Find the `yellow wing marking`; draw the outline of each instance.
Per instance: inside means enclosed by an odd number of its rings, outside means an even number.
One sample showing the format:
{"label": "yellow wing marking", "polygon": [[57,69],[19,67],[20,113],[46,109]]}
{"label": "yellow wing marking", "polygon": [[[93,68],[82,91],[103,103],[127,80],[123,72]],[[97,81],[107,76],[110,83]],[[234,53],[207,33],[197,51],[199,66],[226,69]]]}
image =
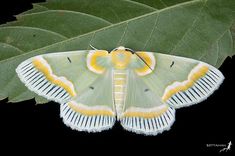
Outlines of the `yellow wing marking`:
{"label": "yellow wing marking", "polygon": [[77,95],[76,94],[76,93],[73,86],[72,82],[67,79],[68,78],[63,77],[59,77],[53,74],[52,70],[50,66],[47,62],[46,60],[41,57],[37,57],[33,59],[32,63],[37,70],[43,73],[47,80],[54,84],[59,86],[65,89],[72,97]]}
{"label": "yellow wing marking", "polygon": [[163,105],[153,108],[148,109],[140,108],[135,108],[137,107],[130,108],[125,111],[122,116],[122,118],[127,117],[135,117],[150,118],[154,118],[159,116],[163,114],[168,110],[169,106],[167,105]]}
{"label": "yellow wing marking", "polygon": [[94,72],[100,74],[104,72],[105,71],[105,67],[102,66],[97,63],[97,59],[100,57],[106,57],[108,54],[108,52],[103,50],[96,50],[98,51],[91,52],[88,54],[87,59],[87,65],[88,69],[89,69]]}
{"label": "yellow wing marking", "polygon": [[165,102],[173,95],[177,93],[177,92],[184,91],[193,86],[196,81],[202,77],[208,72],[209,68],[207,65],[201,63],[194,67],[188,76],[188,79],[182,82],[175,82],[167,87],[163,96],[162,97],[162,101]]}
{"label": "yellow wing marking", "polygon": [[90,106],[92,107],[86,106],[80,103],[76,103],[75,101],[70,101],[69,103],[68,101],[68,106],[73,110],[76,112],[80,113],[84,115],[91,116],[101,115],[108,116],[115,116],[114,112],[108,107],[106,106]]}
{"label": "yellow wing marking", "polygon": [[135,71],[138,75],[143,76],[148,74],[152,72],[152,70],[154,70],[156,62],[155,63],[155,58],[153,54],[145,52],[136,52],[136,54],[144,60],[144,64],[143,67],[142,67],[135,69]]}

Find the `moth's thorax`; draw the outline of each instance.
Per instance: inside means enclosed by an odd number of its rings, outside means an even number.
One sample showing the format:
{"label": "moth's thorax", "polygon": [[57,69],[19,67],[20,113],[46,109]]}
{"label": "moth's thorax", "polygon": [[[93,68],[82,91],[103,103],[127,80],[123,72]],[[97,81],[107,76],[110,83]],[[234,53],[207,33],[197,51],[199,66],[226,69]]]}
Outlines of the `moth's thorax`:
{"label": "moth's thorax", "polygon": [[111,60],[113,64],[113,66],[117,69],[126,69],[130,63],[132,59],[133,55],[131,52],[124,50],[115,50],[117,51],[113,51],[109,54],[111,55]]}
{"label": "moth's thorax", "polygon": [[127,69],[134,70],[138,75],[143,76],[152,73],[152,72],[155,68],[156,63],[155,58],[155,56],[151,53],[138,51],[133,53],[130,51],[123,48],[119,48],[114,50],[110,52],[103,50],[97,50],[90,52],[87,56],[87,65],[88,69],[98,74],[103,74],[106,69],[111,68],[118,70],[125,70]]}

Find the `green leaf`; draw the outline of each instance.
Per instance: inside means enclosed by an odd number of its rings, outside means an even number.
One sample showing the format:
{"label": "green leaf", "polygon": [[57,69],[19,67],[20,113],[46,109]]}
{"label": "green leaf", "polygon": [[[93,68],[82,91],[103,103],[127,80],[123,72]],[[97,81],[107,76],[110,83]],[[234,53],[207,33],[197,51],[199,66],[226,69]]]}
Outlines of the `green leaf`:
{"label": "green leaf", "polygon": [[49,9],[38,4],[33,4],[33,8],[30,10],[24,11],[26,12],[21,13],[21,15],[33,13],[39,12],[46,11]]}
{"label": "green leaf", "polygon": [[2,52],[1,53],[0,61],[11,57],[19,55],[23,53],[23,51],[11,45],[6,43],[1,43],[0,41],[0,48]]}
{"label": "green leaf", "polygon": [[98,17],[78,12],[62,10],[47,10],[49,11],[45,11],[37,13],[26,14],[17,16],[17,21],[11,22],[3,26],[24,26],[38,28],[58,33],[59,34],[65,36],[69,38],[73,37],[89,32],[93,30],[99,29],[103,27],[109,26],[111,23]]}
{"label": "green leaf", "polygon": [[[9,26],[7,27],[0,27],[0,42],[8,44],[23,51],[29,51],[50,45],[64,40],[66,39],[68,39],[60,34],[44,29],[35,28],[31,27],[15,26]],[[3,52],[1,49],[1,53]]]}
{"label": "green leaf", "polygon": [[113,1],[107,0],[95,0],[97,1],[91,0],[65,0],[67,1],[61,0],[50,0],[45,3],[43,3],[39,4],[45,8],[52,10],[68,10],[77,12],[81,12],[99,17],[112,23],[117,23],[126,20],[148,13],[155,11],[156,9],[147,5],[141,3],[137,3],[133,1],[123,0],[111,0]]}
{"label": "green leaf", "polygon": [[[103,0],[94,1],[88,0],[69,0],[65,1],[55,0],[50,0],[45,3],[36,4],[32,10],[25,12],[18,16],[16,21],[5,24],[0,27],[0,89],[0,100],[8,97],[10,102],[16,102],[26,100],[35,97],[37,103],[45,103],[46,100],[29,91],[19,80],[15,72],[15,68],[23,61],[28,58],[36,55],[59,51],[64,51],[82,49],[89,49],[90,43],[97,48],[110,50],[121,45],[137,50],[142,50],[165,53],[193,58],[207,62],[217,67],[219,67],[227,56],[234,56],[234,27],[233,27],[235,16],[235,0],[229,0],[195,0],[184,2],[187,0],[161,0],[157,1],[153,0],[138,0],[134,1],[124,0],[113,0],[115,1]],[[5,49],[12,49],[12,54],[3,55]]]}
{"label": "green leaf", "polygon": [[151,6],[157,9],[161,9],[172,6],[173,5],[174,5],[185,2],[190,1],[192,0],[136,0],[134,1],[139,2],[145,4],[149,6]]}

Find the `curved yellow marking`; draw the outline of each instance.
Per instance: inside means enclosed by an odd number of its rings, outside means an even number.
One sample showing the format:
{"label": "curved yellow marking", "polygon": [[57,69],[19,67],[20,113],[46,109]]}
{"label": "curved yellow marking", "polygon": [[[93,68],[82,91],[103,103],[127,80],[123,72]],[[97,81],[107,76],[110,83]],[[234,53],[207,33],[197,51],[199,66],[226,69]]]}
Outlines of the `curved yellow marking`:
{"label": "curved yellow marking", "polygon": [[117,51],[112,51],[111,54],[111,59],[116,69],[125,69],[129,64],[131,60],[131,56],[132,56],[131,52],[123,50],[115,50]]}
{"label": "curved yellow marking", "polygon": [[142,65],[144,66],[136,69],[135,68],[135,72],[139,75],[145,75],[151,73],[154,68],[155,60],[151,60],[155,58],[151,58],[148,53],[144,52],[136,52],[138,56],[142,58],[145,62],[147,64]]}
{"label": "curved yellow marking", "polygon": [[108,55],[108,52],[103,50],[100,50],[96,51],[90,54],[88,54],[88,58],[86,59],[88,59],[87,64],[89,69],[97,73],[103,73],[105,70],[106,69],[102,66],[98,65],[97,60],[97,58],[102,57],[104,57]]}
{"label": "curved yellow marking", "polygon": [[152,111],[150,108],[150,111],[143,111],[136,109],[137,110],[132,110],[128,111],[128,110],[123,114],[122,118],[125,117],[136,117],[149,118],[153,118],[161,116],[163,114],[168,110],[169,106],[168,105],[164,105],[159,108],[157,106],[157,109],[152,108]]}
{"label": "curved yellow marking", "polygon": [[111,110],[107,108],[102,108],[102,106],[96,106],[90,107],[80,104],[75,103],[77,102],[72,101],[70,102],[68,102],[68,106],[76,112],[78,112],[84,115],[91,116],[101,115],[108,116],[115,116],[114,112]]}
{"label": "curved yellow marking", "polygon": [[[32,63],[36,69],[43,73],[47,80],[54,84],[59,86],[63,88],[72,96],[76,96],[76,92],[67,84],[61,80],[60,81],[60,77],[57,78],[52,72],[52,70],[51,70],[49,65],[47,62],[47,65],[43,63],[46,62],[47,61],[42,58],[35,58],[36,59],[33,59]],[[44,62],[42,62],[42,60],[40,59],[43,59]],[[67,81],[71,83],[71,82],[67,80]]]}
{"label": "curved yellow marking", "polygon": [[[176,86],[177,87],[171,89],[165,93],[164,94],[162,98],[162,101],[165,102],[173,95],[177,93],[177,92],[184,91],[193,86],[196,81],[202,77],[208,72],[209,68],[208,66],[204,65],[202,66],[197,70],[199,71],[193,72],[192,73],[193,69],[190,73],[187,80],[180,83],[180,85]],[[197,67],[198,66],[194,67],[197,68]],[[174,84],[175,83],[171,84],[174,85]]]}

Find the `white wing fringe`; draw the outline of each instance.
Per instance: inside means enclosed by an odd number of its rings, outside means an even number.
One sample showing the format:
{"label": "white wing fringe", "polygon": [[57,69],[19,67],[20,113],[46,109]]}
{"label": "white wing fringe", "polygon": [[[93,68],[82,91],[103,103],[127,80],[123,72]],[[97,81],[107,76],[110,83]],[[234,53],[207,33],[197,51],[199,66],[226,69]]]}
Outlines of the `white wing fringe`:
{"label": "white wing fringe", "polygon": [[209,70],[206,74],[206,75],[197,80],[192,87],[191,87],[185,91],[181,91],[175,94],[165,102],[174,107],[175,108],[179,108],[183,107],[188,106],[199,103],[205,100],[216,90],[217,90],[222,83],[224,79],[224,77],[222,73],[219,70],[212,66],[208,64],[207,65],[209,66]]}
{"label": "white wing fringe", "polygon": [[121,123],[124,129],[128,130],[129,131],[134,132],[138,134],[151,135],[156,135],[166,130],[169,130],[172,124],[174,123],[175,119],[175,109],[172,107],[168,107],[168,110],[164,113],[157,117],[153,118],[134,117],[125,117],[121,119]]}
{"label": "white wing fringe", "polygon": [[67,103],[65,103],[60,105],[60,116],[63,120],[63,121],[67,126],[72,128],[74,130],[92,132],[98,132],[112,128],[115,123],[115,117],[111,116],[97,115],[87,116],[89,115],[84,115],[80,113],[76,112],[72,109],[71,109]]}
{"label": "white wing fringe", "polygon": [[67,92],[66,90],[61,87],[54,84],[53,84],[47,80],[43,73],[42,73],[36,69],[32,63],[32,58],[23,62],[16,68],[16,72],[21,81],[23,82],[28,89],[36,93],[41,96],[45,97],[46,99],[55,101],[56,102],[61,103],[66,101],[70,99],[71,97]]}

